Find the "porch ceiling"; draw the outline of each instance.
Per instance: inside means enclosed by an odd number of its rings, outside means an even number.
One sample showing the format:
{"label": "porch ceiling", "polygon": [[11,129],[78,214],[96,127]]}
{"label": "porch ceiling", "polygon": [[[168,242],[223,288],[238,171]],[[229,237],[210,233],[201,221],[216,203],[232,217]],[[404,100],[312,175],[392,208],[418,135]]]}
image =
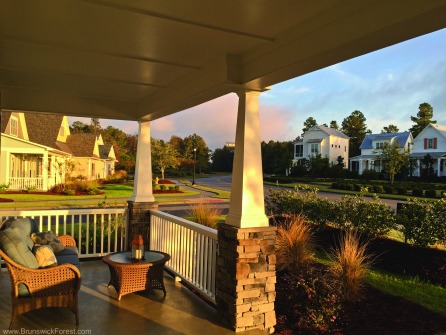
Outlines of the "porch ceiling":
{"label": "porch ceiling", "polygon": [[335,0],[313,1],[298,0],[280,1],[259,0],[255,2],[232,0],[219,1],[203,0],[174,1],[114,0],[51,0],[29,1],[0,0],[0,107],[4,109],[60,113],[66,115],[134,120],[153,120],[207,101],[240,88],[259,90],[282,81],[424,34],[446,27],[446,0],[421,1],[417,0],[369,0],[355,1]]}

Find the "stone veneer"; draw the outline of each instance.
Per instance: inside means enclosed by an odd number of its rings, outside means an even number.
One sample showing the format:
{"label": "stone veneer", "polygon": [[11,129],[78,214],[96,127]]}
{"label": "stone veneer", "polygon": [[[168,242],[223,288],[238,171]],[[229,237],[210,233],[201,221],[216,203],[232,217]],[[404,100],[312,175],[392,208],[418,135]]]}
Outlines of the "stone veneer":
{"label": "stone veneer", "polygon": [[218,227],[218,247],[216,283],[216,293],[217,309],[219,313],[231,326],[237,332],[246,331],[252,329],[260,329],[273,333],[276,322],[274,303],[276,295],[275,289],[276,277],[276,262],[275,249],[276,227],[240,228],[221,223]]}
{"label": "stone veneer", "polygon": [[158,204],[153,202],[152,203],[142,202],[127,201],[128,205],[129,212],[128,233],[128,247],[131,251],[131,242],[135,234],[141,233],[143,237],[145,247],[149,246],[149,234],[150,218],[150,214],[149,209],[158,209]]}

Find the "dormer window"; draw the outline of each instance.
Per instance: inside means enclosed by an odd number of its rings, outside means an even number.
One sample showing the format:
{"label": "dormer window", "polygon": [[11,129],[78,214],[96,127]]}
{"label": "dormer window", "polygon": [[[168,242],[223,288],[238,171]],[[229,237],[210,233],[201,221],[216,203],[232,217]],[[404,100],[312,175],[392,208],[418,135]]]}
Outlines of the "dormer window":
{"label": "dormer window", "polygon": [[437,138],[424,138],[424,149],[437,149]]}
{"label": "dormer window", "polygon": [[384,143],[382,142],[377,142],[375,148],[378,149],[383,149],[383,147]]}
{"label": "dormer window", "polygon": [[15,116],[11,116],[10,119],[10,135],[18,137],[18,120]]}

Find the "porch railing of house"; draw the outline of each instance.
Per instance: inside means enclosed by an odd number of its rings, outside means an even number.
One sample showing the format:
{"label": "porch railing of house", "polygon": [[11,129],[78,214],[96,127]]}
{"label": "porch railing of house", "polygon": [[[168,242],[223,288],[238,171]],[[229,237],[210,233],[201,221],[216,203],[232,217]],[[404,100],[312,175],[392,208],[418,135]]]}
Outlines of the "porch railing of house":
{"label": "porch railing of house", "polygon": [[22,177],[10,177],[9,180],[9,188],[13,190],[22,190],[33,189],[42,190],[43,188],[43,178],[41,177],[30,178]]}
{"label": "porch railing of house", "polygon": [[99,257],[112,252],[123,251],[127,249],[127,207],[122,208],[86,209],[37,210],[11,211],[2,211],[0,214],[0,222],[6,219],[11,218],[26,217],[33,218],[39,223],[39,231],[46,231],[51,230],[57,235],[71,235],[76,241],[79,251],[79,257],[84,258]]}
{"label": "porch railing of house", "polygon": [[151,210],[149,247],[153,250],[164,252],[171,255],[171,260],[165,265],[169,270],[201,292],[207,300],[215,304],[215,283],[216,267],[217,245],[217,230],[156,210]]}

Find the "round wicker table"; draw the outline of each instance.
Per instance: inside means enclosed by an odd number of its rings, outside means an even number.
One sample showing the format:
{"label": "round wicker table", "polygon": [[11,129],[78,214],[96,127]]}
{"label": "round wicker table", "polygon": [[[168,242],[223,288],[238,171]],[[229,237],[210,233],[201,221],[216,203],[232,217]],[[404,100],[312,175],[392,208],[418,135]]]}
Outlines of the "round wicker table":
{"label": "round wicker table", "polygon": [[131,256],[131,252],[123,252],[113,253],[103,257],[102,261],[108,265],[110,272],[110,281],[108,286],[112,285],[116,289],[119,301],[123,295],[138,291],[153,289],[160,289],[166,294],[163,278],[163,272],[165,263],[170,259],[170,255],[161,252],[151,251],[145,251],[143,260],[132,260]]}

